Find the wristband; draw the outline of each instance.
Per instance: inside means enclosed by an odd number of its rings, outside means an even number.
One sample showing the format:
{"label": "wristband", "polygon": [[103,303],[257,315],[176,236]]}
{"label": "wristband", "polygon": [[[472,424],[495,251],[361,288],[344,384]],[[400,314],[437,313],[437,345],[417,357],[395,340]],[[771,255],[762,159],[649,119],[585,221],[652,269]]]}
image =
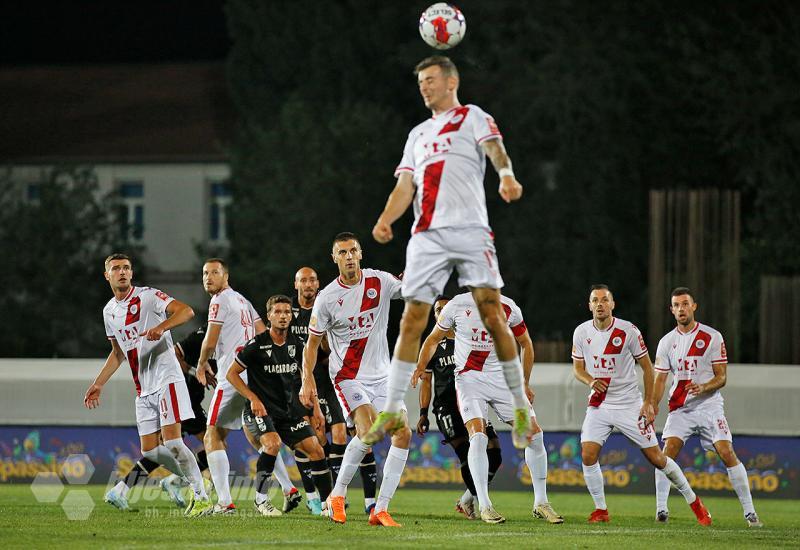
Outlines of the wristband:
{"label": "wristband", "polygon": [[421,407],[420,410],[419,416],[428,416],[428,407]]}
{"label": "wristband", "polygon": [[507,176],[514,177],[514,173],[512,168],[508,167],[503,167],[505,168],[501,168],[498,172],[499,177],[502,179],[502,178]]}

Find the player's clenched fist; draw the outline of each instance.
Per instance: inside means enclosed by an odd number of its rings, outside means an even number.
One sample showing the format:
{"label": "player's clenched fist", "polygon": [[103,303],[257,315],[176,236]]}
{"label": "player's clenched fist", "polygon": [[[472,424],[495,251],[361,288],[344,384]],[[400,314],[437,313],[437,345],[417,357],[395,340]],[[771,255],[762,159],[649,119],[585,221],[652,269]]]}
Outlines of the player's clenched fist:
{"label": "player's clenched fist", "polygon": [[393,239],[393,233],[391,227],[391,225],[385,222],[378,220],[373,229],[372,234],[375,240],[380,243],[383,244],[387,243]]}
{"label": "player's clenched fist", "polygon": [[93,409],[98,407],[100,403],[99,399],[102,388],[103,387],[96,384],[92,384],[88,389],[85,395],[84,400],[84,404],[87,409]]}
{"label": "player's clenched fist", "polygon": [[505,202],[509,203],[517,200],[521,198],[523,191],[522,185],[512,176],[506,176],[500,179],[499,193]]}

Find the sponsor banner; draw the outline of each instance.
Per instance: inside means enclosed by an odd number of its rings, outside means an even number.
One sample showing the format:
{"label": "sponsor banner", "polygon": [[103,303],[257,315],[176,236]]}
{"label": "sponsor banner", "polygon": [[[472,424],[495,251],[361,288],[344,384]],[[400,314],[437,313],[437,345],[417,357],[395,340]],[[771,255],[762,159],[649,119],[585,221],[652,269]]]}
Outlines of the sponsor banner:
{"label": "sponsor banner", "polygon": [[[105,484],[127,473],[140,457],[139,439],[135,427],[16,427],[0,426],[0,483],[29,483],[41,472],[50,472],[62,476],[83,476],[86,463],[67,459],[70,455],[86,454],[95,470],[88,482]],[[736,452],[748,471],[751,488],[755,497],[800,498],[800,438],[736,436],[734,440]],[[423,439],[414,434],[406,468],[401,481],[403,487],[463,489],[460,464],[451,447],[442,443],[440,432],[430,432]],[[654,470],[639,451],[621,435],[614,433],[604,445],[600,458],[607,492],[654,494]],[[548,454],[548,487],[555,491],[586,491],[581,468],[579,433],[545,432],[545,443]],[[725,467],[716,454],[702,449],[698,438],[691,438],[677,459],[694,489],[702,494],[717,495],[729,494],[732,490]],[[530,475],[524,461],[524,453],[513,447],[509,432],[499,432],[503,458],[503,463],[492,483],[492,488],[507,490],[530,490]],[[257,456],[240,432],[234,431],[228,436],[230,468],[238,475],[254,476]],[[284,448],[283,455],[293,480],[300,482],[292,453]],[[380,470],[388,449],[387,442],[374,447]],[[186,443],[195,451],[203,446],[196,438],[186,437]],[[168,473],[160,468],[153,475],[158,478]],[[359,476],[355,476],[352,486],[360,486]]]}

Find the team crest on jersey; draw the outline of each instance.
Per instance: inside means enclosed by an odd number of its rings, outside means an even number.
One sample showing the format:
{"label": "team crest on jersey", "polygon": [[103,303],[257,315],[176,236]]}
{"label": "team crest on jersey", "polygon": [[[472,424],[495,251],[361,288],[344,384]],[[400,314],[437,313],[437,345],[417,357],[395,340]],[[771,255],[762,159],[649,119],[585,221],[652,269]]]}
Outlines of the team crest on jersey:
{"label": "team crest on jersey", "polygon": [[135,304],[131,304],[130,309],[131,316],[132,315],[136,315],[138,312],[138,305],[134,303]]}
{"label": "team crest on jersey", "polygon": [[619,337],[615,337],[614,339],[613,337],[612,344],[616,347],[618,347],[622,345],[622,339]]}
{"label": "team crest on jersey", "polygon": [[702,349],[705,347],[705,343],[703,340],[699,339],[697,339],[695,343],[695,344],[698,349]]}
{"label": "team crest on jersey", "polygon": [[374,299],[377,295],[377,290],[374,288],[369,288],[366,294],[369,299]]}
{"label": "team crest on jersey", "polygon": [[464,119],[464,115],[460,113],[458,115],[457,113],[454,117],[453,116],[449,122],[452,124],[459,124]]}
{"label": "team crest on jersey", "polygon": [[359,401],[362,399],[362,395],[359,393],[355,393],[353,396],[353,401]]}
{"label": "team crest on jersey", "polygon": [[294,345],[289,345],[287,348],[288,353],[291,358],[294,358],[296,353],[296,346]]}

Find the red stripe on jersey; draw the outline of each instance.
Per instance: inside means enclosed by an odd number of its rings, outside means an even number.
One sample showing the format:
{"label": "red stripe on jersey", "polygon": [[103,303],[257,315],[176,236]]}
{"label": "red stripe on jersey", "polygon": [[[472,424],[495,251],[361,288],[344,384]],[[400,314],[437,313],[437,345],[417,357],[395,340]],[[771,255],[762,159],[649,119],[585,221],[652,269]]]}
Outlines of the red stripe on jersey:
{"label": "red stripe on jersey", "polygon": [[[600,406],[603,402],[607,395],[607,391],[599,392],[595,390],[590,396],[588,405],[594,407]],[[600,380],[606,383],[608,387],[610,387],[611,379],[610,377],[606,378],[595,378],[595,380]]]}
{"label": "red stripe on jersey", "polygon": [[[351,341],[344,358],[342,367],[335,377],[335,383],[348,379],[354,379],[358,373],[367,343],[368,337],[357,339]],[[364,280],[364,289],[360,308],[360,312],[368,311],[377,307],[380,303],[381,285],[380,277],[366,277]]]}
{"label": "red stripe on jersey", "polygon": [[527,331],[527,327],[524,321],[513,327],[511,327],[512,333],[513,333],[515,337],[519,337]]}
{"label": "red stripe on jersey", "polygon": [[141,312],[141,298],[138,296],[131,300],[128,306],[125,323],[125,325],[129,325],[137,322],[140,320]]}
{"label": "red stripe on jersey", "polygon": [[472,350],[468,356],[464,368],[459,372],[464,372],[473,370],[476,371],[482,371],[484,365],[491,351],[478,351]]}
{"label": "red stripe on jersey", "polygon": [[425,170],[423,180],[423,186],[420,217],[414,230],[414,234],[428,229],[431,223],[435,208],[441,180],[444,164],[444,160],[428,165]]}
{"label": "red stripe on jersey", "polygon": [[335,383],[335,388],[340,398],[342,403],[344,406],[348,416],[350,415],[351,411],[351,410],[343,393],[338,383],[336,385]]}
{"label": "red stripe on jersey", "polygon": [[462,125],[469,111],[469,107],[465,106],[461,106],[455,110],[451,118],[442,128],[438,134],[439,135],[451,132],[458,131]]}
{"label": "red stripe on jersey", "polygon": [[706,352],[710,344],[712,338],[711,335],[703,331],[698,331],[697,335],[692,343],[686,357],[696,357],[703,356]]}
{"label": "red stripe on jersey", "polygon": [[138,349],[134,348],[127,352],[127,359],[131,370],[137,393],[139,396],[141,392],[141,386],[138,375],[139,373],[139,366]]}
{"label": "red stripe on jersey", "polygon": [[509,320],[511,315],[512,310],[510,306],[504,303],[502,303],[502,308],[505,313],[506,317],[506,320]]}
{"label": "red stripe on jersey", "polygon": [[686,386],[690,384],[692,380],[679,380],[674,390],[670,396],[669,403],[669,410],[673,411],[683,406],[685,403],[688,393]]}
{"label": "red stripe on jersey", "polygon": [[609,338],[605,349],[602,355],[620,354],[625,344],[626,336],[626,332],[619,328],[615,328],[612,332]]}
{"label": "red stripe on jersey", "polygon": [[215,394],[214,398],[214,402],[209,420],[208,425],[215,426],[217,421],[219,409],[222,401],[224,390],[218,389]]}
{"label": "red stripe on jersey", "polygon": [[175,390],[174,383],[169,383],[169,391],[171,403],[176,423],[180,423],[181,421],[180,413],[177,396]]}

